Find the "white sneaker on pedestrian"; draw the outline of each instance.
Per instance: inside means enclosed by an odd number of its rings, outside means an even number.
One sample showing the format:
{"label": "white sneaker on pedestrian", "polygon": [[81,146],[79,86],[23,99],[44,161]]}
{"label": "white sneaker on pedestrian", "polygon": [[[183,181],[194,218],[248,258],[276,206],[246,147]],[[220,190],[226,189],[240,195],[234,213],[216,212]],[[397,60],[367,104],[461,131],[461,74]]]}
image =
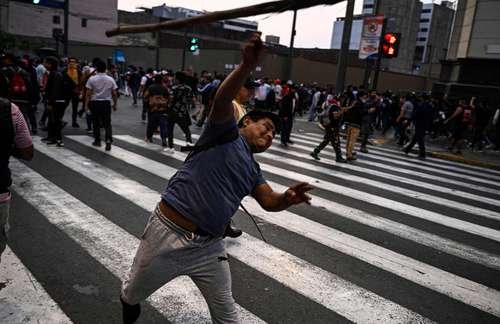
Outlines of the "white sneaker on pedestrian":
{"label": "white sneaker on pedestrian", "polygon": [[163,151],[169,154],[174,154],[175,152],[175,148],[166,148],[164,149],[163,150]]}

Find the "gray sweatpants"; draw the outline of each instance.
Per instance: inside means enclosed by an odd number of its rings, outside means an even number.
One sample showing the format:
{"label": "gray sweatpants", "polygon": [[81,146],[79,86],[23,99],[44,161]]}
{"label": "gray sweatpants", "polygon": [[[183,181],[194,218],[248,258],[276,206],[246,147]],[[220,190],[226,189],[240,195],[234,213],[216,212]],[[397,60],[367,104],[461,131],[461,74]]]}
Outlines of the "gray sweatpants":
{"label": "gray sweatpants", "polygon": [[1,259],[1,255],[5,249],[6,248],[8,229],[9,231],[9,217],[10,201],[7,201],[3,203],[0,203],[0,261]]}
{"label": "gray sweatpants", "polygon": [[140,245],[137,251],[129,274],[122,286],[122,299],[127,303],[132,305],[137,304],[146,299],[158,289],[176,277],[183,275],[189,276],[201,291],[208,305],[212,319],[214,323],[240,323],[232,293],[231,275],[224,244],[221,238],[213,238],[194,234],[178,226],[164,217],[158,218],[161,212],[158,206],[151,215],[141,239]]}

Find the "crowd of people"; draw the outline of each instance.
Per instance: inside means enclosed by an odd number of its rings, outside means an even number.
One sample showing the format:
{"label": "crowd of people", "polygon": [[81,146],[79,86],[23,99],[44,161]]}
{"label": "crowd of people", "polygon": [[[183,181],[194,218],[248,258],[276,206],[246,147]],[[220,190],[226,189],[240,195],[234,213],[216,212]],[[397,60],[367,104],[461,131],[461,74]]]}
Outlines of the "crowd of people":
{"label": "crowd of people", "polygon": [[[117,100],[120,95],[132,98],[132,106],[137,106],[142,99],[141,119],[146,125],[145,140],[151,142],[155,132],[159,131],[162,144],[167,152],[174,152],[174,129],[177,124],[185,135],[186,143],[192,145],[191,126],[202,127],[210,111],[215,93],[226,75],[215,72],[201,71],[200,76],[191,70],[177,71],[129,66],[121,71],[115,66],[97,58],[88,63],[73,57],[61,60],[49,56],[42,60],[28,56],[18,57],[8,54],[0,56],[0,95],[18,106],[25,118],[32,133],[36,134],[41,129],[48,132],[43,139],[48,145],[64,146],[61,130],[68,124],[79,129],[78,117],[84,118],[87,132],[94,137],[94,145],[101,146],[101,127],[105,130],[104,140],[107,150],[111,149],[112,138],[111,111],[117,109]],[[367,91],[361,87],[350,86],[342,93],[336,93],[332,87],[321,87],[316,83],[306,84],[264,77],[258,80],[248,79],[233,101],[236,116],[239,120],[250,109],[261,109],[277,112],[281,120],[282,128],[280,136],[281,145],[286,146],[293,143],[291,136],[294,121],[297,116],[305,116],[309,122],[319,122],[325,133],[324,139],[310,154],[317,160],[321,151],[329,142],[333,145],[338,163],[357,160],[355,145],[360,139],[360,152],[368,153],[369,137],[377,130],[383,135],[393,136],[404,152],[409,153],[414,145],[418,144],[421,158],[425,158],[425,139],[428,134],[431,138],[449,137],[449,150],[456,154],[461,154],[465,142],[473,150],[482,150],[487,147],[498,150],[500,139],[499,111],[480,98],[454,101],[444,96],[431,96],[424,94]],[[71,123],[64,122],[64,114],[67,107],[71,107]],[[340,136],[346,137],[345,159],[341,151]]]}

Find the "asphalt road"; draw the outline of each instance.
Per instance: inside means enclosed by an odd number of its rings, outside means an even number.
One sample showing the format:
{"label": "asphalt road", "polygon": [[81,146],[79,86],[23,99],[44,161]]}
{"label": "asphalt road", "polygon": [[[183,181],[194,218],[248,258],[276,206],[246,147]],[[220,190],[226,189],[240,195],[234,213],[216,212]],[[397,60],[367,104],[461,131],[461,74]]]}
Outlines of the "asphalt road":
{"label": "asphalt road", "polygon": [[[390,147],[371,147],[368,154],[359,153],[358,162],[336,165],[332,148],[328,147],[320,155],[322,161],[315,161],[308,155],[323,135],[318,126],[299,119],[295,123],[292,139],[295,143],[284,149],[276,139],[271,149],[257,157],[265,177],[273,188],[280,191],[298,181],[308,181],[314,185],[312,205],[301,205],[279,213],[266,213],[249,197],[243,204],[254,214],[268,243],[263,241],[250,219],[240,210],[234,217],[236,225],[246,233],[240,238],[226,241],[233,279],[233,293],[244,323],[500,323],[500,172],[434,159],[423,161],[404,155]],[[122,98],[113,119],[115,143],[110,153],[90,146],[92,140],[83,129],[65,128],[65,148],[48,147],[35,137],[35,158],[30,162],[11,161],[14,182],[11,215],[10,249],[3,255],[0,267],[0,323],[120,323],[121,309],[119,298],[120,284],[130,266],[146,222],[169,178],[182,163],[185,155],[178,151],[184,139],[180,129],[176,129],[176,154],[165,153],[159,144],[144,144],[145,125],[140,122],[140,108],[132,106],[128,98]],[[139,323],[210,323],[207,307],[195,286],[188,278],[179,278],[158,291],[145,303]],[[199,134],[202,129],[192,126],[193,133]]]}

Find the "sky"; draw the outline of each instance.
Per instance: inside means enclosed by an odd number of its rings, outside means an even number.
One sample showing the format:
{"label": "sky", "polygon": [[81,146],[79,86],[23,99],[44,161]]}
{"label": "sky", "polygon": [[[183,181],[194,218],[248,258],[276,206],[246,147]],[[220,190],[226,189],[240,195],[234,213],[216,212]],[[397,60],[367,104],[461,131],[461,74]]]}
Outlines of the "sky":
{"label": "sky", "polygon": [[[346,3],[345,1],[336,5],[330,6],[320,6],[298,11],[296,28],[295,47],[317,48],[330,48],[333,24],[337,17],[345,17]],[[244,0],[138,0],[118,0],[118,6],[120,10],[135,11],[137,7],[150,7],[165,4],[172,7],[182,7],[191,9],[211,11],[224,10],[252,5],[268,1]],[[284,45],[289,45],[293,15],[292,11],[286,13],[252,17],[246,18],[245,19],[257,21],[259,24],[259,30],[263,32],[263,35],[275,35],[280,37],[280,43]],[[356,0],[355,14],[360,14],[363,0]]]}

